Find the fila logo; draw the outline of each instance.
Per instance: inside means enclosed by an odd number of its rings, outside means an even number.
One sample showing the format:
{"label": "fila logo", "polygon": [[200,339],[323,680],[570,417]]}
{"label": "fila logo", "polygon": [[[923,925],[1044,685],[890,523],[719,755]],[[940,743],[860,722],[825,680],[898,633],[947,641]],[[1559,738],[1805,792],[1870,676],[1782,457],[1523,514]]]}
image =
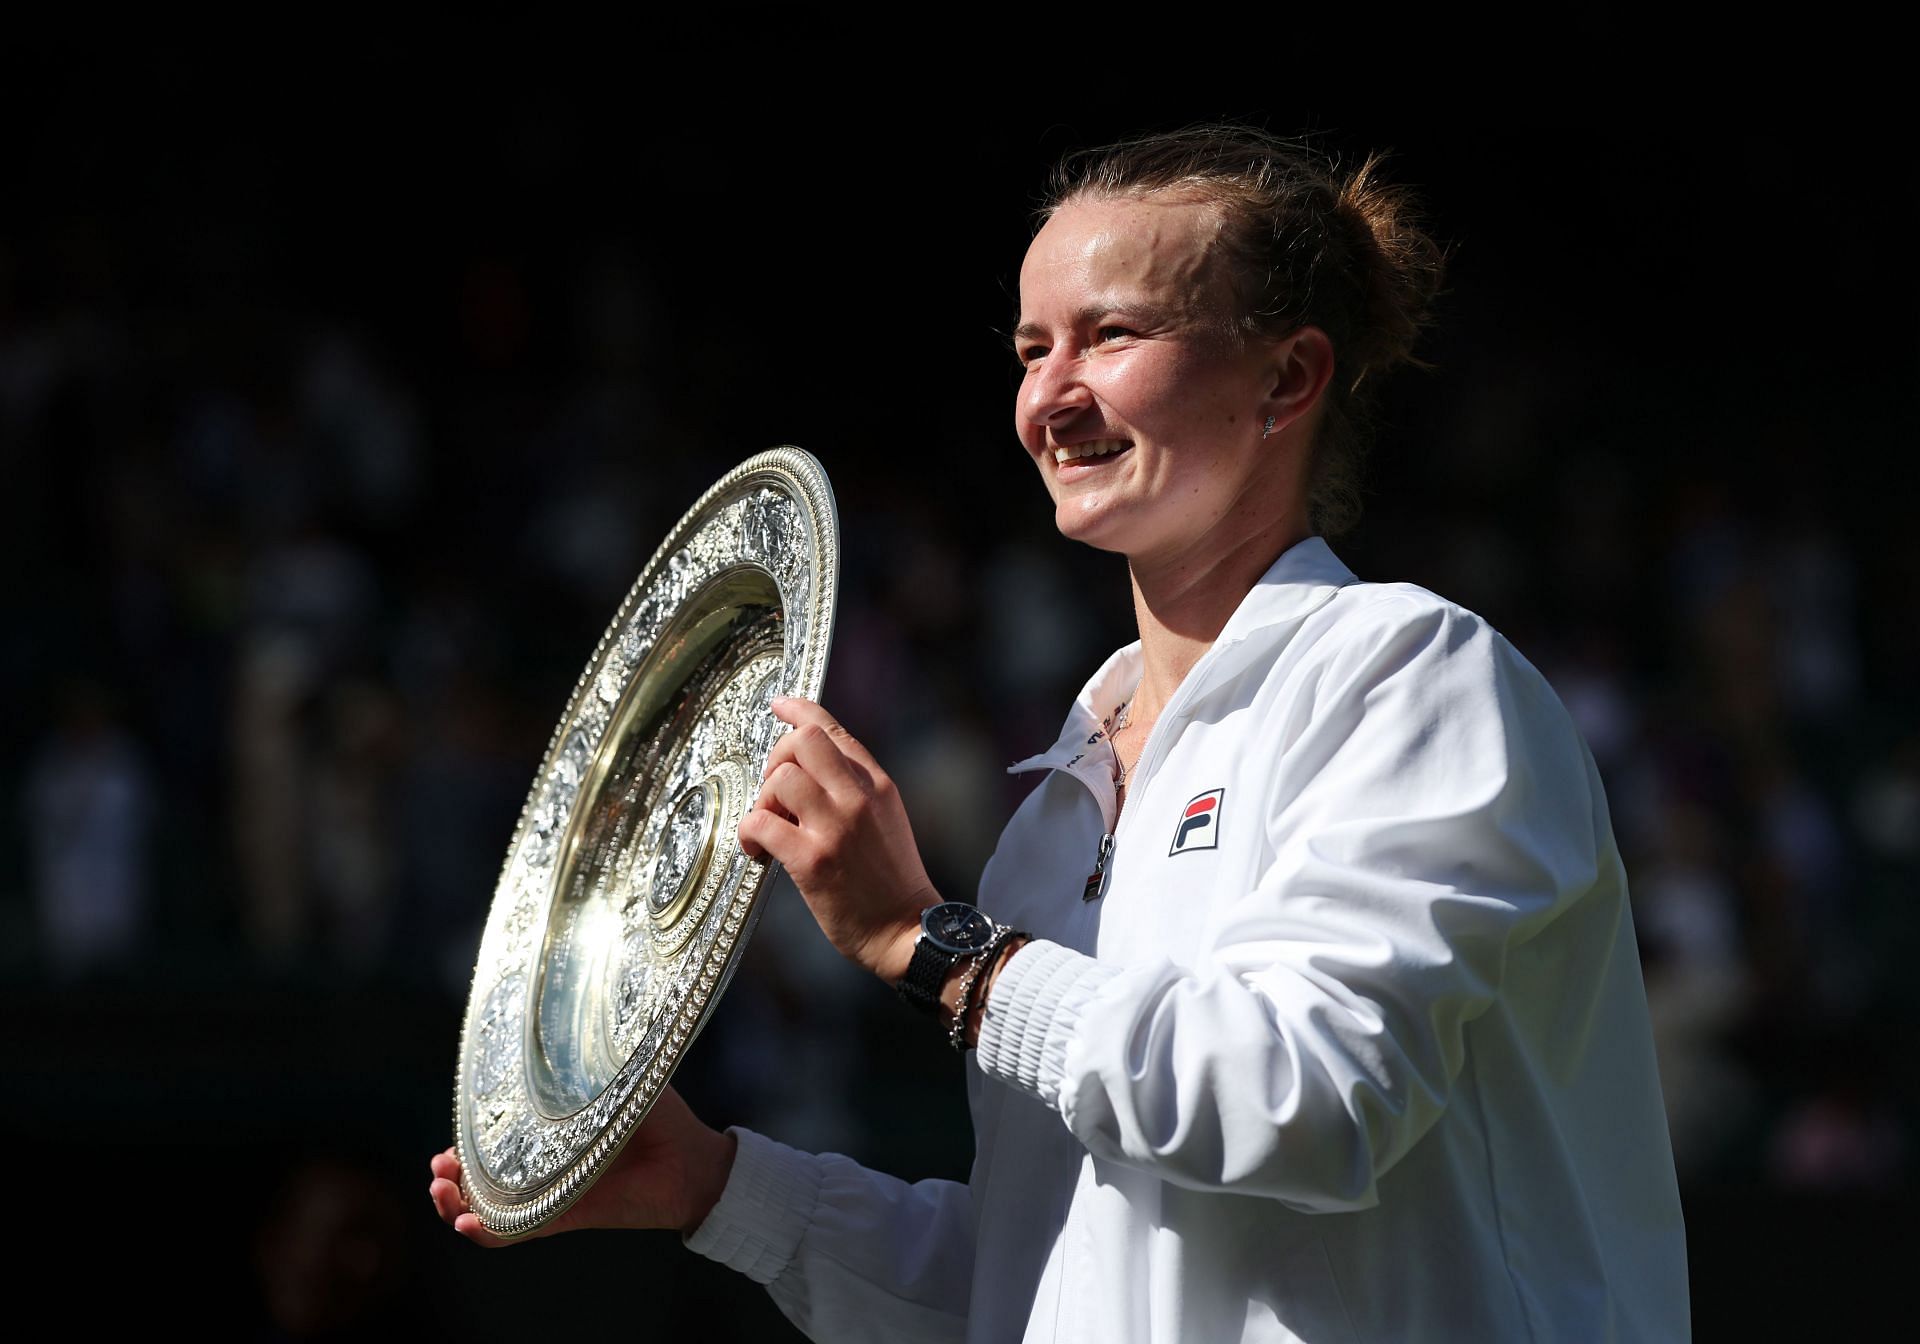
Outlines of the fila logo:
{"label": "fila logo", "polygon": [[1225,791],[1221,788],[1208,791],[1192,799],[1186,806],[1179,821],[1169,852],[1170,856],[1205,849],[1217,848],[1221,807]]}

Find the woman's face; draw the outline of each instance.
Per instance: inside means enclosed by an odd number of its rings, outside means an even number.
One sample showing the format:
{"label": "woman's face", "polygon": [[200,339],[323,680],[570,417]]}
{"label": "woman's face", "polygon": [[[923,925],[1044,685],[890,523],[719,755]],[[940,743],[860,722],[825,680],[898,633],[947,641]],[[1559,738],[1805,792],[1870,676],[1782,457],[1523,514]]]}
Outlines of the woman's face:
{"label": "woman's face", "polygon": [[1324,375],[1302,405],[1296,359],[1289,358],[1299,332],[1280,342],[1239,341],[1229,334],[1231,296],[1210,247],[1218,227],[1215,209],[1205,203],[1088,198],[1060,207],[1036,236],[1022,265],[1016,351],[1026,370],[1016,404],[1016,429],[1056,504],[1056,523],[1064,535],[1136,560],[1186,561],[1209,549],[1246,543],[1284,514],[1297,518],[1301,475],[1282,455],[1300,434],[1261,436],[1268,414],[1283,428],[1315,400]]}

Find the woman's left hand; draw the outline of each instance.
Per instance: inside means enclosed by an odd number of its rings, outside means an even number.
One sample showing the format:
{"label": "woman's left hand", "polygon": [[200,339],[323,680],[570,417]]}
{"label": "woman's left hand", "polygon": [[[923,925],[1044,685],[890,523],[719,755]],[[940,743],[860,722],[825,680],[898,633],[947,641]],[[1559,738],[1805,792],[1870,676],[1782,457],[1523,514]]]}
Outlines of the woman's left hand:
{"label": "woman's left hand", "polygon": [[758,801],[738,826],[738,840],[751,858],[775,858],[787,869],[826,936],[842,954],[891,983],[904,977],[924,908],[940,901],[923,866],[898,789],[870,753],[817,703],[789,696],[774,701],[774,715],[795,727],[771,748]]}

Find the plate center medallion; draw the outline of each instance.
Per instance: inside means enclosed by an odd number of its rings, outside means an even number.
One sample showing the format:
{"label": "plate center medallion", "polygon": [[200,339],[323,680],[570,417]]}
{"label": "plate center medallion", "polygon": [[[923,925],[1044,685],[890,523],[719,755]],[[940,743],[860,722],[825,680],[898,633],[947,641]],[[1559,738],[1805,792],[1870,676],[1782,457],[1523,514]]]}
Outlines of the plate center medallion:
{"label": "plate center medallion", "polygon": [[673,803],[654,864],[647,900],[650,915],[664,928],[675,922],[688,906],[687,897],[700,886],[712,855],[717,808],[713,781],[692,785]]}

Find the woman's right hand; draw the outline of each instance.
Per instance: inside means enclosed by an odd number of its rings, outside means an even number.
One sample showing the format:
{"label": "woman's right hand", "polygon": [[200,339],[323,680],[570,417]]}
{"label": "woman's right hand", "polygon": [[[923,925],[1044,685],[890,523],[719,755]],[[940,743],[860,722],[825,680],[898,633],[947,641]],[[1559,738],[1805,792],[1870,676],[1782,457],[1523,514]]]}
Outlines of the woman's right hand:
{"label": "woman's right hand", "polygon": [[[699,1121],[671,1087],[664,1090],[641,1126],[595,1183],[556,1219],[518,1241],[584,1228],[672,1228],[688,1234],[703,1222],[724,1189],[738,1145],[733,1135],[716,1131]],[[441,1218],[462,1235],[481,1246],[496,1247],[512,1243],[486,1230],[461,1193],[459,1152],[452,1147],[431,1157],[430,1196]]]}

